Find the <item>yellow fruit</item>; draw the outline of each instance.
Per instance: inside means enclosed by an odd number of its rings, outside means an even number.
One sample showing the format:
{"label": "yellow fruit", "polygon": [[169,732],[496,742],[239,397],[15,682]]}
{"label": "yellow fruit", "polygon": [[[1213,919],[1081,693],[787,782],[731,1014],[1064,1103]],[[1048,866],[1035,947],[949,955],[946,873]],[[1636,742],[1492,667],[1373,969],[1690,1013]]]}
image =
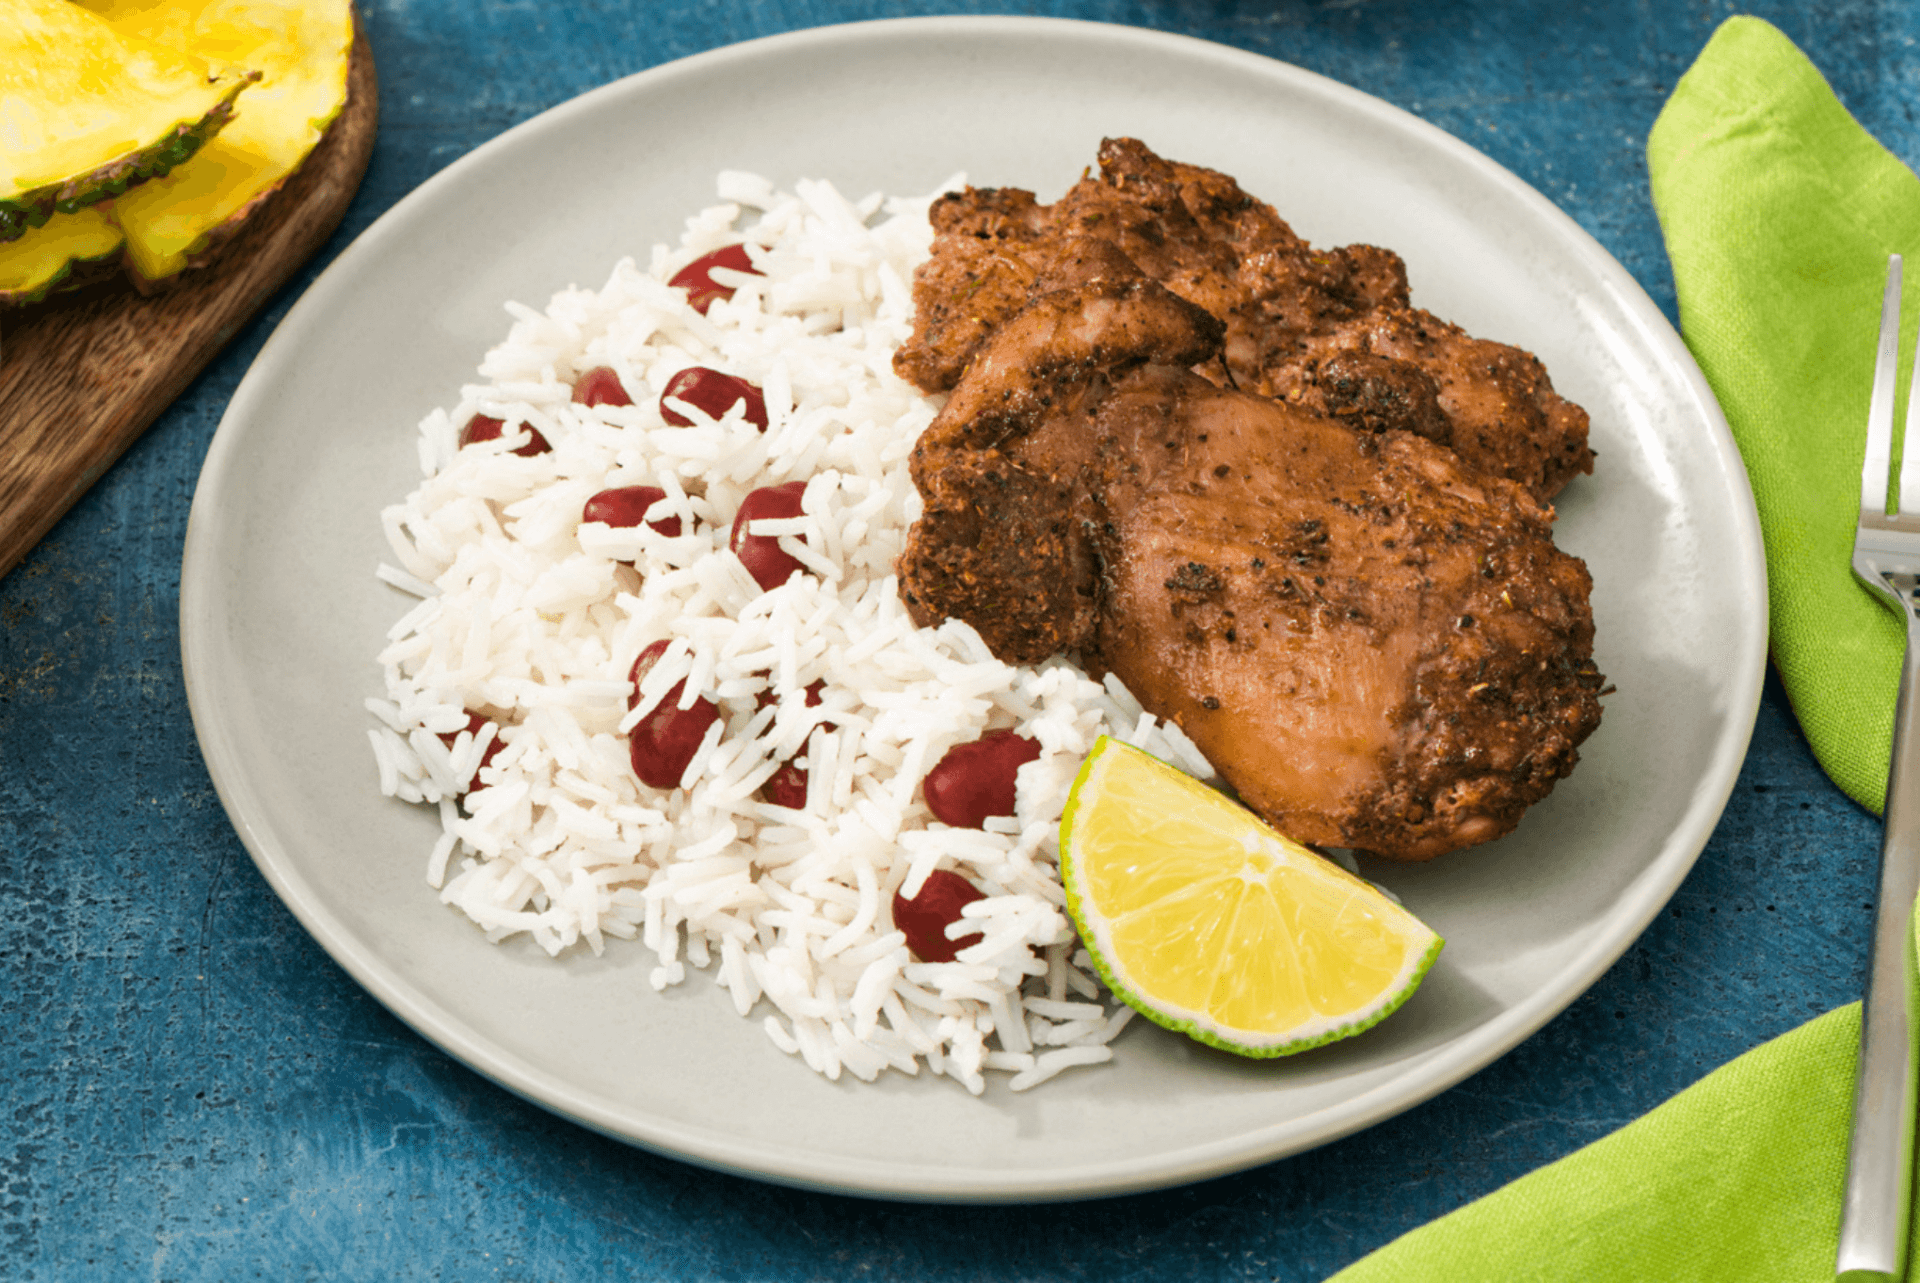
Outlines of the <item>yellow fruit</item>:
{"label": "yellow fruit", "polygon": [[115,218],[127,235],[127,260],[137,279],[150,283],[174,275],[234,233],[257,206],[296,171],[344,106],[354,27],[351,0],[79,0],[119,32],[203,58],[244,66],[261,73],[231,124],[190,162],[116,201]]}
{"label": "yellow fruit", "polygon": [[14,241],[58,212],[71,212],[120,193],[182,163],[223,127],[249,77],[242,71],[122,33],[67,0],[0,0],[0,242]]}
{"label": "yellow fruit", "polygon": [[117,271],[117,258],[125,237],[109,216],[110,202],[91,205],[70,213],[56,213],[41,227],[33,228],[17,240],[0,244],[0,306],[33,303],[58,290],[86,283],[97,266]]}
{"label": "yellow fruit", "polygon": [[1096,964],[1114,993],[1157,1023],[1226,1050],[1259,1058],[1290,1054],[1360,1032],[1383,1019],[1410,996],[1440,953],[1442,939],[1375,887],[1272,829],[1225,796],[1136,748],[1102,737],[1076,778],[1061,824],[1061,863],[1069,909]]}

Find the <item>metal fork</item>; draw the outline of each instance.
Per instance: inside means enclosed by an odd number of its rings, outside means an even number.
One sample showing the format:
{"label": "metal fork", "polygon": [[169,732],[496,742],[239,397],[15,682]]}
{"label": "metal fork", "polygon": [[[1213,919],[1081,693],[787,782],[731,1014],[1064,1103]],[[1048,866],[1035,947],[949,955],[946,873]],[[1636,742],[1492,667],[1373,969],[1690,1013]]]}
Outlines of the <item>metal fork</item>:
{"label": "metal fork", "polygon": [[1913,911],[1920,892],[1920,774],[1908,758],[1920,743],[1920,621],[1914,596],[1920,585],[1920,434],[1913,430],[1920,399],[1920,359],[1909,397],[1896,515],[1887,513],[1901,302],[1902,259],[1892,255],[1883,300],[1852,568],[1859,581],[1906,622],[1907,641],[1896,707],[1884,817],[1881,878],[1863,1007],[1852,1136],[1836,1268],[1844,1279],[1901,1279],[1905,1265],[1913,1165],[1916,1092],[1915,1014],[1910,1008]]}

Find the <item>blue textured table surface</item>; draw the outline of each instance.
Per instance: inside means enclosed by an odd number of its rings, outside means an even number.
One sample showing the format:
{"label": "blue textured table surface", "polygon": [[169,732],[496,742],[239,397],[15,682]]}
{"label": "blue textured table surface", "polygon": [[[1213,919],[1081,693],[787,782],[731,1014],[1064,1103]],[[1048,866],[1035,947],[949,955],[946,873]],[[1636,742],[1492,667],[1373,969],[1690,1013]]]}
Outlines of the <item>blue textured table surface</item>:
{"label": "blue textured table surface", "polygon": [[[415,185],[488,138],[556,103],[618,77],[733,41],[850,20],[981,9],[872,0],[533,3],[528,0],[369,0],[362,7],[382,81],[380,144],[347,222],[315,264],[259,317],[0,586],[0,1277],[19,1280],[490,1279],[1317,1280],[1395,1236],[1619,1127],[1740,1052],[1858,995],[1879,824],[1832,788],[1812,760],[1777,684],[1770,681],[1743,775],[1712,841],[1670,907],[1592,990],[1513,1053],[1430,1103],[1342,1142],[1244,1174],[1170,1192],[1038,1209],[905,1206],[789,1190],[708,1172],[582,1131],[498,1089],[421,1040],[345,977],[273,896],[228,824],[195,746],[178,661],[178,573],[187,512],[200,464],[227,400],[273,326],[324,262]],[[1385,98],[1460,136],[1530,181],[1590,230],[1672,315],[1673,288],[1646,185],[1643,140],[1663,100],[1729,7],[1382,0],[1059,0],[1019,11],[1124,23],[1198,36],[1290,61]],[[1756,5],[1810,54],[1854,113],[1900,156],[1920,155],[1914,100],[1920,2],[1838,0],[1814,18],[1787,4]]]}

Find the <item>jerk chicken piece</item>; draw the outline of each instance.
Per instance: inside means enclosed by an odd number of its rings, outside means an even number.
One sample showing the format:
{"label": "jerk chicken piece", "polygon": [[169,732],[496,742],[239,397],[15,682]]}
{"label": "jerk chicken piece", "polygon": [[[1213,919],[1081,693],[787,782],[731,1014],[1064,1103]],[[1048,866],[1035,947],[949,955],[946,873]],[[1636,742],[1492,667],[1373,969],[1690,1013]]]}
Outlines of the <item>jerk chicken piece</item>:
{"label": "jerk chicken piece", "polygon": [[1246,803],[1296,839],[1418,861],[1502,835],[1576,763],[1576,746],[1599,723],[1601,678],[1591,662],[1590,580],[1583,564],[1552,546],[1549,514],[1518,484],[1468,468],[1450,452],[1399,428],[1370,432],[1290,404],[1214,385],[1189,368],[1216,359],[1226,327],[1211,313],[1126,270],[1101,274],[1083,257],[1081,283],[1038,295],[989,335],[911,459],[925,505],[900,561],[903,595],[917,623],[965,619],[1006,662],[1031,663],[1073,649],[1089,669],[1114,671],[1149,709],[1180,724]]}
{"label": "jerk chicken piece", "polygon": [[1133,139],[1107,139],[1100,148],[1100,174],[1084,178],[1051,207],[1019,189],[972,189],[942,197],[931,211],[936,234],[932,257],[915,275],[916,332],[894,358],[897,371],[926,392],[950,390],[992,332],[1056,277],[1067,247],[1098,239],[1177,295],[1206,309],[1226,326],[1221,356],[1205,373],[1212,381],[1300,404],[1374,432],[1400,428],[1448,447],[1476,468],[1517,481],[1545,503],[1575,474],[1592,471],[1586,412],[1556,394],[1538,359],[1514,347],[1478,338],[1410,304],[1404,262],[1392,251],[1363,245],[1318,251],[1296,235],[1271,207],[1243,192],[1233,178],[1204,168],[1166,161]]}

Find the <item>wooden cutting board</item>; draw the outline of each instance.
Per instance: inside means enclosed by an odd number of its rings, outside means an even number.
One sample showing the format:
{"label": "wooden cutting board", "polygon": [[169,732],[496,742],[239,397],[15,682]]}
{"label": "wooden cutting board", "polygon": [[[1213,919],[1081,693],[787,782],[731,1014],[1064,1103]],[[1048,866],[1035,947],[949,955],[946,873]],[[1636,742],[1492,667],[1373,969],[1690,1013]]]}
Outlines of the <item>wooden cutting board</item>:
{"label": "wooden cutting board", "polygon": [[357,24],[349,71],[348,98],[335,122],[296,174],[255,213],[209,265],[182,273],[176,284],[152,296],[140,296],[125,280],[104,283],[16,311],[0,311],[0,576],[11,569],[270,298],[321,246],[341,220],[366,170],[375,137],[378,113],[377,81],[370,47]]}

